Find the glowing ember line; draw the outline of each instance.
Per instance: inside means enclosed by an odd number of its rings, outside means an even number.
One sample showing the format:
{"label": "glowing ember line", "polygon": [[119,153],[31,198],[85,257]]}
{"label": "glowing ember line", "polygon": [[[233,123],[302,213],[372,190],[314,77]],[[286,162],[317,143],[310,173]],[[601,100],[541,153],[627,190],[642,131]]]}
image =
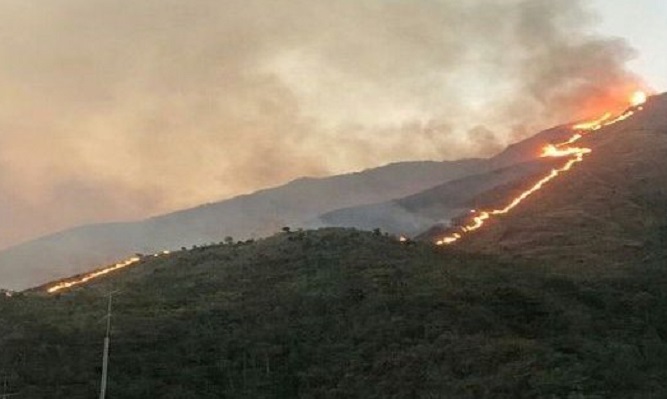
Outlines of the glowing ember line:
{"label": "glowing ember line", "polygon": [[544,147],[542,151],[541,157],[562,157],[575,156],[579,154],[584,153],[591,152],[587,148],[569,147],[562,148],[557,145],[551,145],[551,144]]}
{"label": "glowing ember line", "polygon": [[[87,274],[82,277],[61,282],[47,289],[47,293],[53,293],[79,285],[121,269],[128,267],[142,260],[142,258],[136,256],[115,264],[106,268]],[[165,255],[171,253],[168,251],[163,251],[152,256],[157,257],[161,255]]]}
{"label": "glowing ember line", "polygon": [[47,290],[48,293],[54,293],[61,290],[85,283],[100,276],[105,275],[112,272],[129,266],[140,261],[142,259],[138,257],[133,257],[109,267],[86,275],[78,279],[62,282],[52,287]]}
{"label": "glowing ember line", "polygon": [[[565,142],[558,144],[554,145],[558,148],[566,146],[574,143],[578,141],[583,138],[583,135],[578,133],[576,134],[575,134],[569,139]],[[548,146],[553,146],[551,145],[550,145]]]}
{"label": "glowing ember line", "polygon": [[599,129],[602,125],[612,118],[612,113],[607,113],[597,120],[581,123],[573,126],[573,130],[581,130],[586,131],[595,130]]}
{"label": "glowing ember line", "polygon": [[[460,240],[464,234],[480,229],[490,217],[506,214],[518,206],[526,199],[562,174],[570,170],[578,163],[582,162],[586,156],[593,151],[588,148],[570,147],[585,136],[581,133],[576,133],[566,141],[558,144],[549,144],[542,149],[541,157],[572,157],[562,167],[553,169],[549,174],[541,179],[528,189],[516,197],[508,204],[504,208],[481,212],[471,211],[475,216],[469,224],[459,227],[460,231],[451,234],[436,241],[436,245],[450,245]],[[629,110],[615,118],[610,112],[596,120],[574,125],[573,130],[580,132],[591,132],[599,130],[605,127],[627,119],[635,114],[636,110]],[[638,92],[631,97],[631,104],[638,111],[642,110],[641,106],[647,99],[646,93]]]}

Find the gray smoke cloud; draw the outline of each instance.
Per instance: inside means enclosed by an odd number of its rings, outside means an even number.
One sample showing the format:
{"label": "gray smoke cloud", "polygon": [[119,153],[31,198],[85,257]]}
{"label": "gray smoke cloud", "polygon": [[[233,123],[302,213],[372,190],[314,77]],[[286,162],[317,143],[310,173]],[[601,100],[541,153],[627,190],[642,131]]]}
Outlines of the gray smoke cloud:
{"label": "gray smoke cloud", "polygon": [[633,54],[624,42],[599,37],[589,29],[595,20],[583,0],[508,0],[223,0],[57,0],[46,2],[7,0],[0,2],[0,174],[0,248],[47,232],[82,223],[133,218],[220,199],[277,184],[299,176],[339,173],[402,160],[447,159],[487,155],[543,126],[585,116],[617,101],[639,80],[623,67]]}

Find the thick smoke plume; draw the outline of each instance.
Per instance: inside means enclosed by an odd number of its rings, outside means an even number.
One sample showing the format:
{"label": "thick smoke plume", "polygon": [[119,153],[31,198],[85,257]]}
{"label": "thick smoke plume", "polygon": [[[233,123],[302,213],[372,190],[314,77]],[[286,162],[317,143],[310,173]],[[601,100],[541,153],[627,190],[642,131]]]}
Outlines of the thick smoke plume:
{"label": "thick smoke plume", "polygon": [[400,160],[417,159],[449,159],[487,155],[543,126],[591,115],[618,101],[638,80],[623,67],[633,52],[621,41],[598,37],[589,28],[595,22],[584,1],[568,0],[286,0],[57,0],[45,2],[6,0],[0,3],[0,190],[0,248],[54,230],[85,222],[131,218],[215,200],[277,184],[301,175],[320,175],[354,170]]}

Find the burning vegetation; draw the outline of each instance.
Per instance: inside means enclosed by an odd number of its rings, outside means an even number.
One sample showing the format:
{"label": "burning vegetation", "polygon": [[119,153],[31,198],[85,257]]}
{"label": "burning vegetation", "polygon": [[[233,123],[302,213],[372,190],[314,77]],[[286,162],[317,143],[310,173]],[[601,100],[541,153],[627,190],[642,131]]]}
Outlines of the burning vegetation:
{"label": "burning vegetation", "polygon": [[[569,171],[577,164],[583,161],[587,155],[591,153],[592,149],[574,145],[591,133],[629,118],[643,109],[643,105],[647,100],[647,94],[642,91],[636,91],[629,98],[630,108],[617,115],[609,111],[597,119],[576,124],[572,126],[573,134],[569,139],[563,142],[544,146],[541,151],[540,158],[567,158],[566,162],[562,166],[552,169],[549,174],[537,181],[529,188],[510,200],[504,207],[491,210],[471,210],[466,222],[456,228],[447,235],[438,239],[435,243],[440,246],[452,244],[460,240],[466,235],[482,228],[489,219],[509,213],[526,199],[556,178]],[[136,256],[123,261],[87,274],[68,280],[62,281],[48,288],[47,292],[53,294],[90,281],[116,271],[139,263],[144,257]],[[151,255],[155,257],[162,255],[169,254],[169,250]],[[401,236],[399,240],[403,242],[410,241],[405,237]]]}
{"label": "burning vegetation", "polygon": [[552,169],[550,173],[538,181],[532,186],[515,197],[504,208],[483,211],[471,210],[472,219],[468,223],[458,227],[455,231],[437,240],[436,245],[450,245],[460,240],[467,234],[477,230],[484,226],[485,222],[493,217],[509,213],[526,199],[536,192],[541,190],[545,185],[571,169],[577,164],[583,161],[586,155],[591,153],[593,149],[572,146],[588,134],[627,119],[643,109],[642,105],[647,101],[647,94],[642,91],[636,91],[629,97],[630,108],[615,117],[610,111],[598,119],[577,124],[572,127],[574,133],[566,142],[545,145],[539,157],[568,158],[567,162],[561,167]]}
{"label": "burning vegetation", "polygon": [[[146,256],[135,256],[112,265],[81,276],[76,277],[72,279],[62,281],[46,289],[48,293],[53,294],[66,289],[83,284],[90,281],[121,269],[123,269],[136,264],[140,262]],[[162,251],[151,256],[156,257],[169,254],[171,251]]]}

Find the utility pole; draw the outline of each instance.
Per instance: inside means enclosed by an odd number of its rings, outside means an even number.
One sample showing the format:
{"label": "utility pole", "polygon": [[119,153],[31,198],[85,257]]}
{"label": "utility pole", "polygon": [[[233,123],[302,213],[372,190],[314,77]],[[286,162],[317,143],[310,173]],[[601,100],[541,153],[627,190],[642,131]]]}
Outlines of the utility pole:
{"label": "utility pole", "polygon": [[100,399],[105,399],[106,397],[107,380],[108,368],[109,348],[110,342],[112,301],[113,292],[108,295],[107,320],[106,334],[104,340],[104,347],[103,358],[102,373],[100,391]]}
{"label": "utility pole", "polygon": [[6,399],[13,396],[18,395],[18,393],[9,393],[7,392],[8,388],[8,378],[5,374],[3,377],[2,394],[0,394],[0,399]]}

